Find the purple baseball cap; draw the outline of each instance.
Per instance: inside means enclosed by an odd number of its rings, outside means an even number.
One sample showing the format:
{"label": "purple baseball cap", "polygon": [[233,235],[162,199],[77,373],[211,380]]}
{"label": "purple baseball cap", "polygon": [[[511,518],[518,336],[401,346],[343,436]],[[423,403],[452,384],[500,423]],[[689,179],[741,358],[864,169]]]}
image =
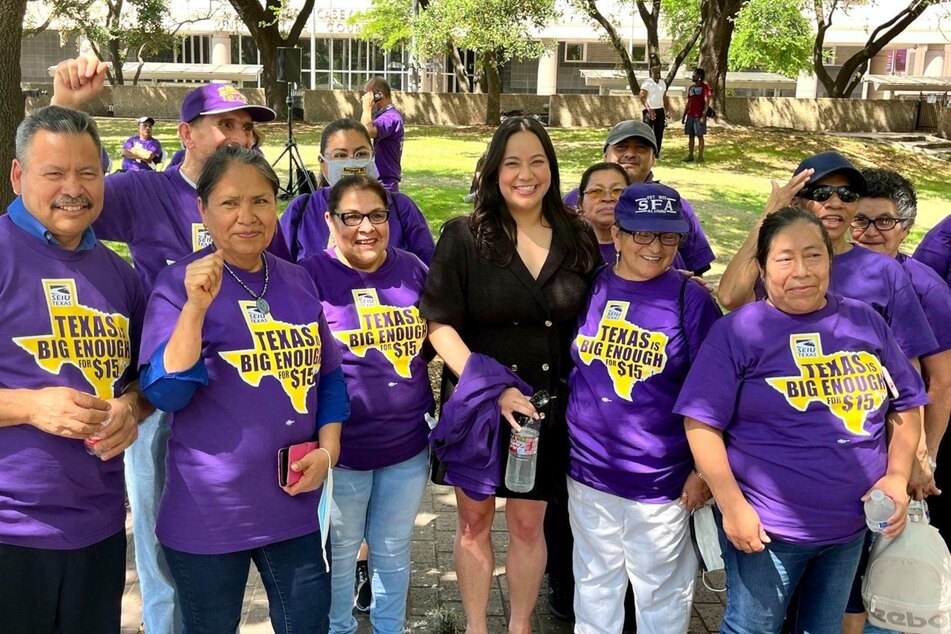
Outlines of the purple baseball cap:
{"label": "purple baseball cap", "polygon": [[628,232],[689,233],[689,225],[683,213],[681,198],[677,191],[659,183],[637,183],[626,187],[615,207],[615,219],[621,228]]}
{"label": "purple baseball cap", "polygon": [[269,122],[276,118],[276,112],[265,106],[249,104],[247,98],[233,86],[229,84],[207,84],[188,93],[182,103],[180,111],[180,121],[189,123],[200,116],[243,110],[247,111],[254,122]]}

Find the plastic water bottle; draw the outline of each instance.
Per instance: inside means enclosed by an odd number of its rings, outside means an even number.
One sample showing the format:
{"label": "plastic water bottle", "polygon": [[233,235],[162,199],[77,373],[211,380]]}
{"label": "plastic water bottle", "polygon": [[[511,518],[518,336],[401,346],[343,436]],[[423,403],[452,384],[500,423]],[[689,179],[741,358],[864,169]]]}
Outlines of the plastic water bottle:
{"label": "plastic water bottle", "polygon": [[908,510],[908,519],[912,522],[928,525],[930,524],[930,514],[926,500],[913,500],[909,503]]}
{"label": "plastic water bottle", "polygon": [[[530,491],[534,488],[537,463],[537,456],[542,418],[535,419],[516,413],[515,417],[522,429],[518,432],[513,432],[511,437],[505,475],[505,487],[512,491],[522,493]],[[542,391],[535,394],[530,399],[536,410],[541,409],[551,399],[547,393]]]}
{"label": "plastic water bottle", "polygon": [[888,525],[888,519],[896,512],[896,506],[893,500],[885,495],[883,491],[876,489],[871,492],[869,499],[865,502],[864,507],[867,525],[872,532],[881,533]]}

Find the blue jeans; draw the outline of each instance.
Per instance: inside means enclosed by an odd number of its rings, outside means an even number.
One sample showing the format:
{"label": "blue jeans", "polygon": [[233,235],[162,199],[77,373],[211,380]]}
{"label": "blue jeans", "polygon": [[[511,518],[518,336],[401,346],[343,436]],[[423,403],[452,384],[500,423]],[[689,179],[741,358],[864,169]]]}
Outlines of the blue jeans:
{"label": "blue jeans", "polygon": [[389,467],[368,471],[340,469],[334,471],[333,503],[331,509],[331,540],[333,544],[331,630],[335,634],[351,634],[357,630],[357,622],[353,616],[355,563],[361,542],[366,540],[369,550],[369,565],[372,593],[370,619],[374,634],[399,634],[403,632],[410,573],[410,549],[415,520],[427,482],[429,470],[429,452],[428,447],[412,458]]}
{"label": "blue jeans", "polygon": [[268,597],[270,621],[276,634],[326,634],[328,630],[328,613],[330,602],[330,574],[325,571],[319,530],[304,536],[245,551],[214,555],[189,554],[163,546],[177,589],[184,622],[184,634],[234,634],[238,629],[251,560],[259,571]]}
{"label": "blue jeans", "polygon": [[182,630],[182,616],[177,604],[174,584],[166,561],[155,534],[158,509],[165,483],[165,460],[170,429],[168,423],[169,414],[157,410],[139,425],[137,439],[124,453],[126,488],[130,502],[136,565],[143,604],[143,620],[148,634],[180,634]]}
{"label": "blue jeans", "polygon": [[798,586],[801,599],[795,630],[796,634],[840,634],[843,618],[864,542],[864,534],[846,543],[824,546],[807,546],[788,543],[774,538],[763,552],[748,554],[736,549],[725,536],[722,527],[722,516],[716,512],[727,583],[727,605],[720,630],[720,634],[779,634],[792,595]]}

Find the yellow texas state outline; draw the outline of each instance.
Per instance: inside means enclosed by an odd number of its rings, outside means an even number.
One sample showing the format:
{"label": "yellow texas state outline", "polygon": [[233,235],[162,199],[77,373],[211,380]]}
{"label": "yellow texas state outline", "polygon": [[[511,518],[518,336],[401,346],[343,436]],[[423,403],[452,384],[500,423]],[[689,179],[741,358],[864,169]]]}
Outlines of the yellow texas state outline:
{"label": "yellow texas state outline", "polygon": [[[49,314],[51,334],[13,338],[13,342],[33,356],[38,366],[53,375],[58,375],[64,365],[69,364],[77,368],[99,399],[110,399],[114,397],[115,384],[125,372],[130,362],[129,321],[127,317],[118,313],[108,313],[80,304],[74,279],[41,279]],[[105,347],[115,349],[117,354],[111,357],[92,353],[87,355],[80,352],[86,343],[93,349],[97,340],[111,339],[115,345]],[[67,330],[79,333],[75,335],[67,334]]]}
{"label": "yellow texas state outline", "polygon": [[[870,434],[864,427],[870,413],[879,409],[887,398],[887,386],[881,363],[875,356],[865,351],[841,351],[828,354],[823,352],[820,333],[790,334],[790,348],[800,375],[765,379],[768,384],[782,394],[789,404],[799,411],[805,412],[809,405],[814,402],[828,407],[832,414],[842,421],[846,430],[854,435],[865,436]],[[843,384],[853,386],[852,390],[843,393]],[[865,390],[855,388],[856,383],[865,384]]]}
{"label": "yellow texas state outline", "polygon": [[[369,350],[373,349],[381,353],[392,366],[397,375],[404,378],[412,378],[410,366],[412,361],[420,352],[427,333],[425,322],[419,315],[418,309],[414,306],[404,307],[380,304],[376,289],[370,288],[352,290],[359,323],[359,328],[334,332],[334,336],[346,345],[356,356],[364,358]],[[408,327],[415,329],[414,336],[409,339],[402,337],[391,337],[383,342],[381,335],[389,329]],[[388,325],[371,327],[371,323],[382,323]],[[409,311],[409,318],[404,314]]]}
{"label": "yellow texas state outline", "polygon": [[[320,367],[321,342],[318,323],[295,324],[274,320],[270,313],[264,314],[257,310],[255,301],[243,300],[238,303],[255,345],[248,349],[219,352],[220,357],[235,368],[243,380],[253,387],[258,387],[264,377],[269,376],[277,380],[298,413],[307,413],[306,400],[308,392],[314,387]],[[255,363],[249,368],[244,364],[252,357]],[[275,346],[278,341],[281,345]]]}
{"label": "yellow texas state outline", "polygon": [[[667,334],[644,329],[625,319],[629,308],[629,302],[609,301],[605,306],[597,327],[597,334],[592,336],[577,334],[576,341],[580,359],[589,366],[596,360],[600,361],[605,367],[612,381],[617,395],[625,400],[632,401],[632,390],[636,382],[645,380],[664,371],[667,361],[666,348],[669,338]],[[648,363],[623,359],[624,353],[630,349],[632,356],[640,352],[641,358],[649,354],[653,363]]]}

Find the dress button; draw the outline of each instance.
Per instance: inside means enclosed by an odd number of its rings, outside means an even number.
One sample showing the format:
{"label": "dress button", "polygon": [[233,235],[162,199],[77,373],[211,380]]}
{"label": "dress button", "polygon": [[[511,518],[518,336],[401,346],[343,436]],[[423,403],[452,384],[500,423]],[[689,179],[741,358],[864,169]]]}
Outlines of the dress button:
{"label": "dress button", "polygon": [[550,368],[549,364],[546,363],[542,365],[542,370],[547,372]]}
{"label": "dress button", "polygon": [[513,371],[517,371],[518,370],[518,366],[516,364],[512,364],[511,366],[511,370]]}
{"label": "dress button", "polygon": [[544,323],[545,326],[550,328],[553,324],[553,322],[549,320],[546,320]]}

